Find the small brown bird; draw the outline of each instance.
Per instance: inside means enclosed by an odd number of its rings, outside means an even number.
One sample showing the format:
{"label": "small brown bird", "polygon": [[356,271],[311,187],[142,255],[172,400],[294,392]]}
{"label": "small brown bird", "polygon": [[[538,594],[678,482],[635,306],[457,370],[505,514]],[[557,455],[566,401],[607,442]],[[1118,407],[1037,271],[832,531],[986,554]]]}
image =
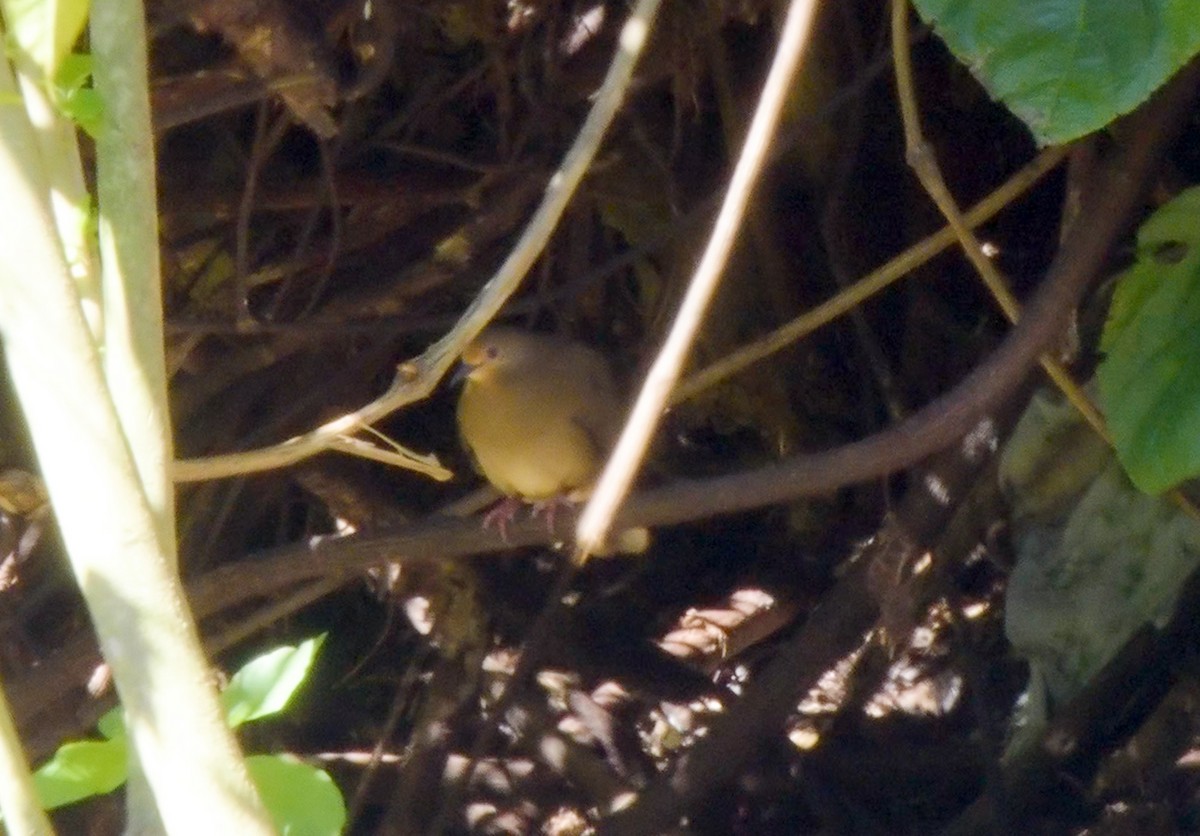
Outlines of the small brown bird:
{"label": "small brown bird", "polygon": [[[586,498],[600,472],[622,423],[622,402],[609,365],[603,356],[582,344],[554,336],[535,334],[505,327],[493,327],[484,331],[462,354],[466,381],[456,410],[461,437],[487,480],[508,497],[484,517],[484,526],[497,525],[502,536],[520,500],[534,502],[534,514],[545,508],[552,529],[555,505],[563,501],[577,502]],[[600,554],[645,552],[650,542],[649,530],[639,527],[618,532]]]}
{"label": "small brown bird", "polygon": [[456,413],[461,436],[487,480],[505,495],[538,502],[564,497],[575,502],[586,497],[599,473],[621,423],[621,403],[611,369],[603,356],[582,344],[554,336],[531,333],[504,327],[493,327],[484,331],[461,355],[467,373]]}

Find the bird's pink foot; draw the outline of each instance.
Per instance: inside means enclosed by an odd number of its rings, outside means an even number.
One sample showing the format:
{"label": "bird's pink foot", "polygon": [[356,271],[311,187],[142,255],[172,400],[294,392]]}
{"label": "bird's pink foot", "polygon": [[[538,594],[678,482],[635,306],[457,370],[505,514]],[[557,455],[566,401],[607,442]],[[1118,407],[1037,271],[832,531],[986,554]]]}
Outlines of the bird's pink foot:
{"label": "bird's pink foot", "polygon": [[576,503],[564,495],[560,494],[550,498],[533,503],[531,510],[531,516],[535,518],[543,515],[546,521],[547,529],[551,534],[555,534],[555,519],[558,508],[563,507],[574,508]]}
{"label": "bird's pink foot", "polygon": [[522,503],[514,497],[505,497],[494,505],[483,517],[482,526],[485,530],[495,527],[501,536],[502,541],[508,542],[507,528]]}

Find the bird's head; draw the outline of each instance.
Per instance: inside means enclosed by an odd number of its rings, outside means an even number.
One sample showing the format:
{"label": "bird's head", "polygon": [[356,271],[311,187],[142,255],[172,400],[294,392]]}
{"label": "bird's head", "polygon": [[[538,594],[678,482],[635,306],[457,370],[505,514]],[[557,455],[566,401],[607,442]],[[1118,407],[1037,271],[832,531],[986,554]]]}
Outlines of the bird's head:
{"label": "bird's head", "polygon": [[503,327],[494,327],[485,330],[465,348],[461,356],[461,363],[453,378],[454,382],[468,381],[479,383],[488,381],[496,374],[522,365],[536,354],[537,340],[527,333]]}

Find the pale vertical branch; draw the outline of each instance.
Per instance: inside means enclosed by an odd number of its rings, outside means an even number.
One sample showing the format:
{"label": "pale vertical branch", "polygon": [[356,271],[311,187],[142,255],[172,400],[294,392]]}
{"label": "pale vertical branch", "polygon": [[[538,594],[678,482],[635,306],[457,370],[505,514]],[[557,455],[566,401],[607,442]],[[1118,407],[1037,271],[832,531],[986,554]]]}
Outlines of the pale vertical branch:
{"label": "pale vertical branch", "polygon": [[[0,233],[0,330],[14,387],[21,403],[68,553],[128,717],[130,736],[154,793],[165,827],[171,832],[193,832],[200,821],[208,832],[258,834],[273,830],[250,783],[234,739],[223,722],[216,691],[185,604],[181,586],[164,548],[103,374],[99,350],[84,319],[79,292],[69,272],[49,205],[49,191],[34,130],[23,107],[0,106],[0,193],[5,197],[5,218]],[[0,102],[16,102],[20,92],[7,61],[0,60]]]}
{"label": "pale vertical branch", "polygon": [[754,186],[763,165],[788,91],[791,79],[800,60],[817,6],[816,0],[793,0],[782,28],[779,45],[709,242],[691,281],[666,342],[649,371],[627,423],[576,529],[581,561],[601,547],[606,540],[616,508],[627,493],[676,380],[723,271]]}
{"label": "pale vertical branch", "polygon": [[84,312],[94,339],[99,342],[103,337],[103,323],[100,301],[100,290],[96,272],[95,242],[90,233],[88,214],[91,207],[91,199],[84,176],[75,125],[54,107],[48,96],[45,81],[29,68],[18,52],[14,57],[15,69],[25,108],[35,129],[42,169],[48,185],[50,205],[70,274],[75,282]]}
{"label": "pale vertical branch", "polygon": [[103,310],[107,331],[103,342],[105,375],[151,510],[164,554],[175,560],[173,485],[170,478],[171,453],[164,346],[153,137],[150,124],[146,38],[142,4],[136,0],[110,0],[93,4],[90,31],[94,65],[94,85],[105,106],[103,125],[96,138],[96,175]]}
{"label": "pale vertical branch", "polygon": [[[159,260],[154,143],[150,123],[145,23],[143,5],[135,0],[110,0],[92,5],[90,40],[94,61],[93,82],[105,106],[103,123],[96,137],[96,179],[102,311],[106,327],[103,356],[105,377],[153,519],[162,555],[172,567],[177,567],[173,481],[170,477],[172,450],[168,409]],[[130,750],[126,804],[129,832],[155,832],[163,829],[153,792],[136,750]]]}

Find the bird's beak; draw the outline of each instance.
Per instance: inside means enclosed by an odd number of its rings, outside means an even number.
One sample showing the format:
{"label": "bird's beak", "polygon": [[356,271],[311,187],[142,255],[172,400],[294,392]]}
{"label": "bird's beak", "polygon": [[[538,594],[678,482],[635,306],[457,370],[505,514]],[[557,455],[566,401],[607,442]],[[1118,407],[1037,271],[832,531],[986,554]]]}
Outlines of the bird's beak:
{"label": "bird's beak", "polygon": [[471,373],[476,367],[464,361],[460,361],[452,374],[449,386],[456,387],[464,383]]}

